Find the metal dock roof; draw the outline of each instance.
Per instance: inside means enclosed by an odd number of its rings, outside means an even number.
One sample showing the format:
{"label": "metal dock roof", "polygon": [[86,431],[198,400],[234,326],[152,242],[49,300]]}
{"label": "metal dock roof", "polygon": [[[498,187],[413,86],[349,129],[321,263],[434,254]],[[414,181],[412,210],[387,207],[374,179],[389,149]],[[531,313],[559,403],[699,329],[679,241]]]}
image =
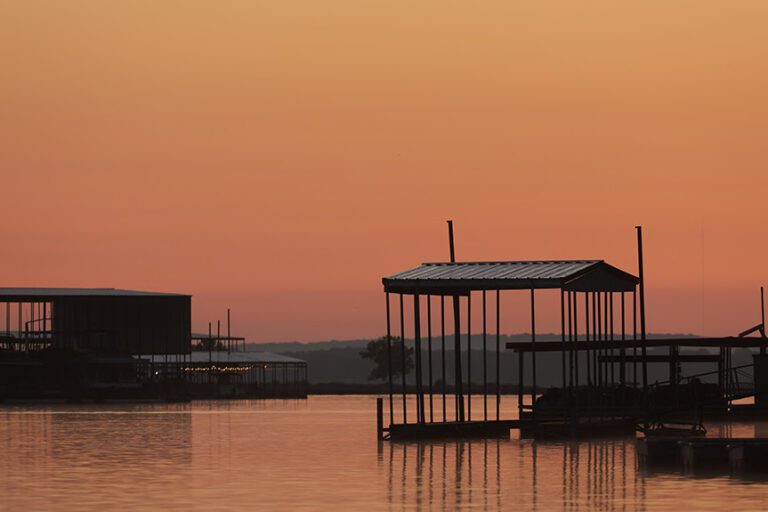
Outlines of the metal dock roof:
{"label": "metal dock roof", "polygon": [[639,280],[636,277],[606,263],[602,260],[534,260],[532,261],[507,261],[439,263],[424,263],[417,267],[383,278],[385,291],[397,293],[459,293],[475,290],[518,289],[555,289],[560,288],[572,291],[632,291]]}
{"label": "metal dock roof", "polygon": [[63,297],[174,297],[188,297],[188,295],[172,293],[130,290],[110,288],[0,288],[0,300],[29,299],[43,300],[52,298]]}
{"label": "metal dock roof", "polygon": [[[210,360],[215,363],[306,363],[304,360],[271,352],[251,351],[236,351],[228,352],[224,350],[210,351]],[[205,363],[209,362],[209,351],[191,351],[191,363]]]}

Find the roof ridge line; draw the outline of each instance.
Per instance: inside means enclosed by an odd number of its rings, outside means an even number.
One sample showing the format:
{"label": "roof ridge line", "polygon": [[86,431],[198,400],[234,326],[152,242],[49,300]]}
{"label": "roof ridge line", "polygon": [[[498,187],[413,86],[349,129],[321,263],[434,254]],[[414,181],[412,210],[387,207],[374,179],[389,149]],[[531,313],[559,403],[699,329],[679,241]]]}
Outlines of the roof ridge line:
{"label": "roof ridge line", "polygon": [[501,260],[483,261],[468,261],[446,262],[422,262],[421,265],[429,265],[433,266],[444,265],[481,265],[504,264],[547,264],[570,263],[601,263],[606,261],[602,259],[574,259],[572,260],[509,260],[505,261]]}

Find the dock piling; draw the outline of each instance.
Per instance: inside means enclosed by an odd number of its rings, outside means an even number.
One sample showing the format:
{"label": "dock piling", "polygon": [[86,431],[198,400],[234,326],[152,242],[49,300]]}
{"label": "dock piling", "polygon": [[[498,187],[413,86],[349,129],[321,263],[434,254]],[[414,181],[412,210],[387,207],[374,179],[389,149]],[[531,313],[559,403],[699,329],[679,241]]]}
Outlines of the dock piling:
{"label": "dock piling", "polygon": [[380,396],[376,400],[377,424],[377,440],[382,442],[383,438],[384,423],[383,418],[383,400]]}

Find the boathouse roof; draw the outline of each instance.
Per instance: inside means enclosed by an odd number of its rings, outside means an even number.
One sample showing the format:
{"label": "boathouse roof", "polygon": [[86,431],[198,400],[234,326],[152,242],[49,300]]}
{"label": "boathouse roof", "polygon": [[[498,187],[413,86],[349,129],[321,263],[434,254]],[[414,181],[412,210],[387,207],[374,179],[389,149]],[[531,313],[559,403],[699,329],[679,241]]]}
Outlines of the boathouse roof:
{"label": "boathouse roof", "polygon": [[[55,349],[95,353],[125,354],[152,353],[159,355],[181,353],[188,353],[190,349],[191,295],[106,288],[0,288],[0,303],[5,303],[6,318],[17,321],[14,329],[6,327],[6,331],[15,331],[19,335],[7,343],[19,349],[45,341],[45,345]],[[15,314],[9,314],[12,308]]]}
{"label": "boathouse roof", "polygon": [[16,300],[18,299],[25,300],[29,299],[44,300],[67,297],[67,298],[82,297],[184,297],[189,295],[159,292],[130,290],[110,288],[0,288],[0,301]]}
{"label": "boathouse roof", "polygon": [[[225,350],[201,351],[196,350],[186,354],[187,359],[192,363],[207,363],[210,361],[217,364],[226,363],[272,364],[273,363],[290,363],[307,364],[304,360],[297,358],[271,352],[255,351],[233,351],[229,352]],[[180,357],[184,354],[171,355],[168,357]],[[136,357],[149,357],[145,355]]]}
{"label": "boathouse roof", "polygon": [[452,263],[444,262],[424,263],[417,267],[386,277],[382,281],[386,292],[410,294],[460,294],[475,290],[544,289],[561,289],[569,291],[632,291],[639,282],[638,278],[601,260],[534,260],[523,261],[456,262]]}

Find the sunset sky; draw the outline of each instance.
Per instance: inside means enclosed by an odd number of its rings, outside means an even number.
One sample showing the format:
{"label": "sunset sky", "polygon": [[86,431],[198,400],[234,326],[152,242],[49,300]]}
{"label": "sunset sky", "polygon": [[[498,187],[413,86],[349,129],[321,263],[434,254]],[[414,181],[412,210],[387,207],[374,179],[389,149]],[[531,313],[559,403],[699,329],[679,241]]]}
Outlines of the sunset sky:
{"label": "sunset sky", "polygon": [[[192,293],[195,331],[232,310],[235,330],[253,341],[345,339],[378,336],[384,332],[384,299],[380,278],[421,263],[448,259],[445,219],[455,219],[458,260],[601,258],[636,273],[635,224],[644,225],[649,330],[732,335],[759,322],[759,286],[768,283],[768,29],[768,1],[645,0],[641,2],[551,0],[465,2],[426,0],[60,1],[0,0],[0,286],[113,287]],[[553,331],[558,325],[546,321],[540,329]],[[526,330],[523,322],[508,331]]]}

